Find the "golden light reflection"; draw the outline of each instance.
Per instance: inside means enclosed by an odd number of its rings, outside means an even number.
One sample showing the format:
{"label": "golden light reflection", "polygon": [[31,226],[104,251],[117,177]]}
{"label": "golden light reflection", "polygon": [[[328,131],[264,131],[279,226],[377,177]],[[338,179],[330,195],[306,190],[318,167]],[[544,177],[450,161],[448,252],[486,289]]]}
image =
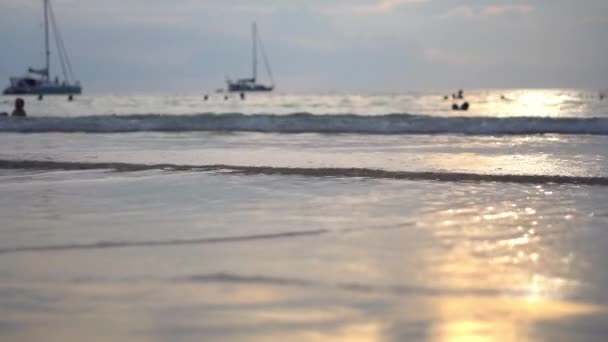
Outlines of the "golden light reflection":
{"label": "golden light reflection", "polygon": [[[524,341],[533,340],[533,331],[535,324],[541,321],[554,320],[606,311],[605,307],[563,300],[566,289],[577,285],[558,278],[536,273],[549,265],[542,265],[547,254],[551,258],[561,257],[560,251],[554,251],[550,245],[543,244],[543,233],[544,229],[542,211],[529,203],[525,206],[507,202],[493,204],[471,204],[471,207],[454,208],[441,212],[430,213],[422,219],[434,236],[451,247],[442,258],[429,258],[433,263],[444,262],[440,265],[428,264],[427,269],[439,269],[433,278],[443,288],[458,289],[471,294],[460,297],[452,296],[428,299],[431,309],[431,321],[438,322],[433,327],[433,340],[438,342],[451,341]],[[497,293],[494,295],[485,295],[487,291]],[[550,275],[552,270],[546,269]]]}
{"label": "golden light reflection", "polygon": [[292,292],[287,289],[279,288],[256,286],[258,287],[247,287],[231,285],[232,286],[202,286],[195,284],[191,285],[183,285],[179,286],[180,291],[175,293],[180,297],[187,299],[187,302],[208,305],[249,305],[270,304],[286,300]]}
{"label": "golden light reflection", "polygon": [[551,90],[521,90],[519,91],[514,91],[503,94],[505,98],[501,100],[492,99],[481,104],[480,110],[484,113],[498,113],[498,115],[511,116],[541,117],[544,116],[559,116],[562,112],[564,106],[572,106],[577,109],[580,104],[580,99],[575,96],[557,93]]}
{"label": "golden light reflection", "polygon": [[495,341],[525,341],[532,340],[531,331],[531,325],[536,322],[559,319],[571,316],[585,315],[604,311],[600,307],[591,305],[547,300],[535,300],[512,298],[478,297],[463,298],[459,297],[453,298],[447,297],[430,301],[436,310],[437,318],[441,323],[437,324],[433,331],[433,340],[439,342],[482,341],[486,342]]}
{"label": "golden light reflection", "polygon": [[[246,341],[339,341],[370,342],[383,341],[383,325],[382,321],[370,320],[361,310],[347,306],[318,302],[318,293],[307,288],[243,284],[226,286],[221,284],[201,284],[199,285],[181,285],[175,288],[174,296],[190,304],[195,303],[199,304],[224,306],[226,311],[206,320],[207,325],[225,326],[228,324],[245,331],[259,327],[268,327],[262,334],[247,334]],[[300,301],[309,302],[315,305],[285,305],[285,303],[296,299]],[[327,327],[319,330],[313,327]],[[332,290],[328,288],[320,292]],[[196,326],[196,320],[191,323]]]}
{"label": "golden light reflection", "polygon": [[558,160],[545,154],[523,154],[501,155],[485,155],[470,153],[447,154],[438,153],[426,156],[424,162],[433,168],[455,172],[464,172],[498,174],[511,174],[515,175],[520,174],[533,175],[538,174],[549,175],[572,174],[584,174],[588,171],[577,164],[562,160]]}
{"label": "golden light reflection", "polygon": [[553,95],[549,93],[541,92],[527,92],[519,97],[519,103],[528,111],[528,115],[535,115],[529,113],[536,113],[540,114],[549,112],[555,103],[555,101],[552,101]]}
{"label": "golden light reflection", "polygon": [[[134,331],[154,333],[160,327],[172,327],[173,322],[187,331],[198,328],[203,335],[207,329],[221,331],[220,340],[275,341],[336,341],[377,342],[395,339],[389,334],[412,322],[430,322],[432,327],[422,335],[430,341],[444,342],[463,341],[532,341],[533,323],[602,312],[604,307],[552,299],[544,293],[556,281],[535,274],[528,284],[529,297],[519,297],[480,295],[446,296],[405,295],[401,296],[380,292],[360,296],[329,287],[272,286],[263,284],[227,284],[203,282],[199,284],[176,283],[169,286],[159,283],[128,283],[74,284],[68,288],[52,289],[51,293],[62,293],[63,316],[54,311],[46,313],[18,312],[0,313],[0,321],[20,323],[27,322],[33,326],[14,340],[34,341],[38,340],[61,341],[86,336],[92,331],[108,331],[117,336],[127,336]],[[456,261],[446,264],[452,271],[458,272],[478,265],[463,254],[452,254]],[[165,325],[149,313],[168,308],[186,308],[187,315],[180,315],[178,309]],[[366,310],[364,305],[353,305],[359,301],[367,302],[373,299],[390,303],[371,311]],[[468,284],[473,288],[487,284],[487,279],[480,278],[480,284]],[[96,341],[112,339],[108,334],[89,340]],[[153,335],[141,335],[142,340],[154,340]],[[53,335],[49,338],[48,323],[53,325]],[[460,269],[450,267],[458,264]]]}
{"label": "golden light reflection", "polygon": [[383,336],[383,325],[378,322],[358,322],[360,323],[348,324],[333,331],[324,332],[312,331],[292,332],[288,334],[270,334],[260,338],[248,340],[263,342],[271,341],[310,342],[341,342],[345,341],[352,342],[378,342],[387,340]]}

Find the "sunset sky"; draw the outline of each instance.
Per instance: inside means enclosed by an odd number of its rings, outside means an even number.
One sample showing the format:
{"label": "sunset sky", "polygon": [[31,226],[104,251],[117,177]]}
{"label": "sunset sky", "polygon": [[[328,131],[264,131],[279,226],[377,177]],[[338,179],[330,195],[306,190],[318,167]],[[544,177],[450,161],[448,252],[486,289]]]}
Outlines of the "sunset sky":
{"label": "sunset sky", "polygon": [[[608,88],[608,0],[522,0],[517,2],[502,0],[246,0],[103,0],[54,0],[53,5],[76,73],[86,90],[93,92],[138,91],[167,92],[190,92],[223,87],[225,76],[248,76],[250,72],[250,24],[257,21],[280,91],[312,92],[317,91],[390,91],[477,88],[579,87],[593,89]],[[7,85],[9,76],[22,74],[28,66],[43,65],[42,0],[0,0],[0,87]]]}

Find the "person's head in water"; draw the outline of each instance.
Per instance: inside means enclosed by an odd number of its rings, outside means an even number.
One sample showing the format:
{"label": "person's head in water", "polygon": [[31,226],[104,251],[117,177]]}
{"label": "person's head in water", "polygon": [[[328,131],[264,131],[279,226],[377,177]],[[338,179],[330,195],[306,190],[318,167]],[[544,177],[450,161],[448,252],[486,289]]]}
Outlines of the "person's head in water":
{"label": "person's head in water", "polygon": [[15,101],[15,108],[11,116],[24,117],[26,116],[26,113],[24,109],[25,105],[25,103],[23,99],[21,98],[17,98]]}
{"label": "person's head in water", "polygon": [[15,101],[15,109],[24,109],[25,103],[25,101],[21,98],[17,98]]}

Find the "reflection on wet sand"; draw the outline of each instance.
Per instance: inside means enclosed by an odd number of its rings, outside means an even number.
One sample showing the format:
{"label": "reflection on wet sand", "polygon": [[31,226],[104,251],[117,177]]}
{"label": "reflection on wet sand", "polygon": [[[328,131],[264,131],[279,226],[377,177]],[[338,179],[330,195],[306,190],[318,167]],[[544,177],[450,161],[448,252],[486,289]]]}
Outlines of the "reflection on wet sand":
{"label": "reflection on wet sand", "polygon": [[[48,341],[58,341],[64,338],[89,335],[96,330],[109,332],[89,339],[95,341],[113,337],[126,341],[139,341],[164,336],[192,342],[203,336],[211,336],[218,341],[376,341],[422,340],[433,341],[535,341],[535,325],[542,322],[566,319],[580,316],[606,313],[605,308],[594,305],[533,296],[538,292],[538,284],[530,284],[530,295],[483,295],[469,288],[446,295],[452,285],[444,282],[436,291],[420,289],[408,292],[393,286],[380,287],[367,284],[325,284],[293,279],[269,279],[255,277],[218,274],[167,281],[119,282],[78,281],[69,286],[36,286],[11,293],[13,303],[19,303],[13,311],[0,313],[0,323],[16,326],[14,333],[5,335],[21,341],[35,341],[43,338]],[[39,303],[46,297],[49,301],[48,310],[26,304],[33,298]],[[484,279],[479,279],[472,287],[483,288]],[[16,284],[1,284],[0,289],[15,288]],[[464,286],[460,282],[453,287]]]}
{"label": "reflection on wet sand", "polygon": [[[535,325],[544,321],[566,319],[577,316],[606,312],[604,307],[588,304],[560,300],[567,296],[566,292],[579,285],[553,275],[560,273],[556,266],[544,260],[563,260],[567,251],[557,250],[546,238],[553,234],[551,223],[546,223],[546,217],[535,209],[535,201],[546,196],[547,192],[541,187],[531,187],[535,194],[525,198],[525,204],[506,201],[485,204],[476,199],[463,206],[437,213],[433,212],[422,218],[421,222],[442,244],[450,246],[446,254],[440,258],[429,256],[432,264],[427,265],[427,269],[437,268],[436,275],[442,287],[468,289],[473,293],[477,290],[493,288],[506,293],[492,297],[477,296],[443,297],[429,299],[429,304],[433,311],[432,341],[535,341]],[[514,291],[521,292],[521,296],[511,296],[507,293]]]}
{"label": "reflection on wet sand", "polygon": [[433,318],[439,323],[434,324],[431,340],[439,342],[448,341],[534,341],[534,325],[543,321],[565,319],[576,316],[594,314],[605,310],[595,305],[578,303],[547,300],[532,301],[519,298],[470,297],[466,298],[451,298],[448,297],[430,301],[438,316]]}
{"label": "reflection on wet sand", "polygon": [[[6,253],[0,258],[0,309],[0,332],[1,340],[14,341],[167,341],[438,341],[522,341],[549,340],[553,334],[573,341],[587,327],[579,321],[606,321],[608,314],[601,284],[582,264],[604,256],[603,249],[591,250],[589,240],[579,245],[572,242],[571,236],[586,236],[575,226],[602,227],[599,216],[583,215],[606,198],[604,190],[582,194],[592,199],[575,206],[577,186],[437,183],[373,181],[326,180],[315,188],[304,182],[307,192],[293,195],[293,186],[276,186],[270,199],[249,192],[246,210],[234,208],[221,214],[240,218],[234,224],[245,234],[251,226],[263,226],[266,232],[304,222],[302,229],[323,229],[324,234],[291,235],[282,239],[251,239],[209,244],[156,244],[143,248],[137,243],[116,247]],[[154,235],[147,224],[131,224],[142,233],[119,241],[156,241],[164,238]],[[186,184],[192,188],[214,189],[200,180],[217,180],[197,175],[196,182]],[[269,208],[283,215],[276,226],[265,216]],[[187,207],[193,197],[199,202],[204,196],[170,199]],[[183,216],[179,218],[210,222],[209,216]],[[601,336],[603,325],[595,323],[593,337]],[[234,191],[245,197],[248,189],[242,185]],[[121,197],[110,191],[106,196],[113,201]],[[276,185],[278,178],[259,178]],[[157,235],[168,230],[162,224]],[[191,207],[198,214],[199,204]]]}

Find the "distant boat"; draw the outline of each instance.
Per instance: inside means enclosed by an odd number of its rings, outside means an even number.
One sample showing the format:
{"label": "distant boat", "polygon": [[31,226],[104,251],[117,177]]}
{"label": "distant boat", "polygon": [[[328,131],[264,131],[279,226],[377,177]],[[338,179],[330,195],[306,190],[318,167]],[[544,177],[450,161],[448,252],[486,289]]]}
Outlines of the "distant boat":
{"label": "distant boat", "polygon": [[[74,80],[72,67],[67,54],[62,37],[55,19],[54,13],[49,0],[43,0],[44,12],[44,28],[45,50],[45,67],[41,69],[29,68],[26,76],[10,78],[10,85],[3,92],[4,95],[15,95],[22,94],[41,95],[52,94],[56,95],[69,94],[82,94],[82,89],[80,83]],[[51,81],[50,60],[50,28],[52,28],[54,38],[56,42],[57,50],[64,78],[61,82],[58,77]]]}
{"label": "distant boat", "polygon": [[[252,57],[252,64],[253,74],[251,78],[244,78],[233,81],[229,79],[227,81],[228,87],[228,91],[233,92],[270,92],[274,90],[275,86],[273,77],[269,62],[262,42],[258,35],[257,26],[255,21],[252,26],[252,38],[253,42]],[[259,44],[266,71],[271,81],[271,85],[265,85],[257,83],[258,71],[257,73],[258,65],[258,44]]]}

